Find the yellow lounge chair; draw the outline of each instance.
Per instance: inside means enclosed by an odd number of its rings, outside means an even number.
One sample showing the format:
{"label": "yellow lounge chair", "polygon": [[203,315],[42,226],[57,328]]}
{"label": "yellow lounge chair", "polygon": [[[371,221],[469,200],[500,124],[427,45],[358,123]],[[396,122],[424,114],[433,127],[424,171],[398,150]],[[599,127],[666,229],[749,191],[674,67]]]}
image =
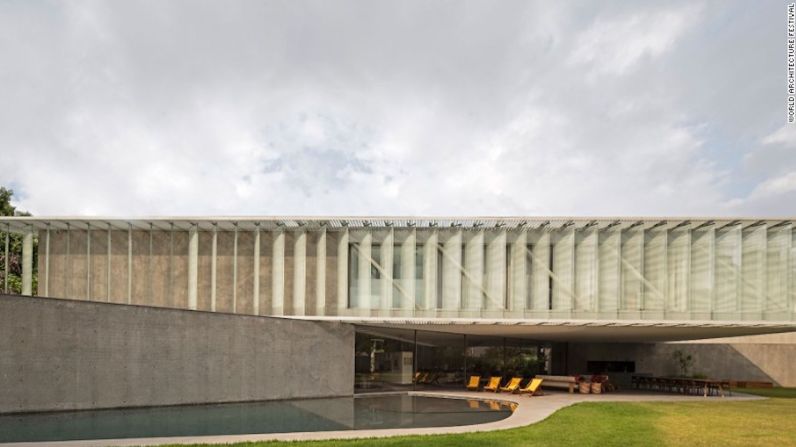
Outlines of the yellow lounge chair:
{"label": "yellow lounge chair", "polygon": [[467,390],[474,391],[478,391],[480,384],[480,376],[475,375],[477,376],[470,376],[469,381],[466,386]]}
{"label": "yellow lounge chair", "polygon": [[502,392],[508,392],[513,393],[519,389],[522,378],[523,377],[512,377],[506,386],[498,388]]}
{"label": "yellow lounge chair", "polygon": [[544,394],[541,389],[541,385],[544,380],[539,378],[535,378],[530,381],[526,387],[519,390],[519,394],[528,393],[530,397],[536,395],[542,395]]}
{"label": "yellow lounge chair", "polygon": [[484,391],[488,391],[497,392],[500,385],[501,377],[497,376],[492,376],[494,377],[490,377],[488,384],[483,388]]}

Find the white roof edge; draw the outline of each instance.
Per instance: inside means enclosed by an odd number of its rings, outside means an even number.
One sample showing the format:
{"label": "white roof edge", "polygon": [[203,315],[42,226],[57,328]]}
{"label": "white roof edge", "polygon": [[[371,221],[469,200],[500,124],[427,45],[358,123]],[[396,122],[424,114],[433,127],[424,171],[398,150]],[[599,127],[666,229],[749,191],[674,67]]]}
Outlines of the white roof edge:
{"label": "white roof edge", "polygon": [[594,319],[590,320],[582,319],[571,320],[563,319],[506,319],[484,318],[423,318],[401,317],[358,317],[336,316],[285,316],[280,318],[320,321],[336,321],[357,324],[402,324],[425,325],[523,325],[532,326],[536,325],[557,326],[611,326],[615,325],[643,327],[702,327],[723,328],[727,327],[762,328],[779,328],[796,330],[796,321],[746,321],[738,320],[726,321],[704,320],[604,320]]}
{"label": "white roof edge", "polygon": [[397,220],[404,221],[428,220],[432,221],[467,220],[524,220],[536,222],[569,220],[581,222],[598,221],[617,221],[624,222],[647,221],[663,221],[667,220],[678,221],[715,221],[728,222],[737,220],[742,221],[781,221],[796,220],[796,216],[579,216],[545,215],[527,216],[521,215],[487,216],[476,215],[440,216],[409,215],[399,216],[367,216],[345,215],[305,215],[217,216],[207,215],[161,216],[68,216],[42,215],[40,216],[0,216],[0,220],[24,221],[28,220],[39,221],[45,220],[54,221],[163,221],[167,222],[172,221],[188,222],[193,221],[211,222],[215,221],[244,222],[292,220],[321,221],[334,220],[393,221]]}
{"label": "white roof edge", "polygon": [[670,229],[679,228],[686,224],[702,227],[706,225],[715,225],[719,228],[728,225],[755,225],[762,223],[771,225],[796,224],[796,217],[689,217],[685,216],[675,217],[662,216],[652,217],[626,216],[615,217],[609,216],[460,216],[273,216],[166,216],[140,217],[63,216],[1,216],[0,223],[17,232],[29,227],[63,229],[69,226],[81,227],[88,226],[108,227],[119,229],[131,227],[138,230],[153,226],[157,229],[164,229],[163,224],[171,225],[178,230],[185,230],[195,224],[205,231],[215,225],[222,230],[231,230],[236,224],[252,229],[259,225],[282,227],[289,229],[327,227],[332,229],[351,228],[460,228],[464,229],[477,228],[531,229],[535,227],[551,229],[571,227],[576,228],[595,227],[605,229],[613,227],[629,229],[638,225],[652,225],[649,229],[661,227]]}

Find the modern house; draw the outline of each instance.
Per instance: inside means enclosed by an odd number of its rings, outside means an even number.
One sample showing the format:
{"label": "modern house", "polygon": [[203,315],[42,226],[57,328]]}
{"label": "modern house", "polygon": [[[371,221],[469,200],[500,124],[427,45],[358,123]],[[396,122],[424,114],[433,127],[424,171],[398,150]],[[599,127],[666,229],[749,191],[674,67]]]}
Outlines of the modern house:
{"label": "modern house", "polygon": [[[796,218],[729,218],[423,217],[163,217],[152,218],[0,217],[0,232],[23,234],[23,295],[139,306],[199,312],[209,325],[215,312],[230,324],[255,324],[237,316],[278,317],[279,324],[300,321],[348,331],[351,353],[325,360],[330,371],[344,371],[359,390],[409,386],[415,371],[438,371],[437,380],[454,382],[470,371],[501,372],[513,369],[573,374],[585,372],[678,374],[672,353],[678,349],[693,355],[692,373],[736,380],[766,381],[785,386],[796,385]],[[288,344],[302,336],[289,332],[271,334]]]}

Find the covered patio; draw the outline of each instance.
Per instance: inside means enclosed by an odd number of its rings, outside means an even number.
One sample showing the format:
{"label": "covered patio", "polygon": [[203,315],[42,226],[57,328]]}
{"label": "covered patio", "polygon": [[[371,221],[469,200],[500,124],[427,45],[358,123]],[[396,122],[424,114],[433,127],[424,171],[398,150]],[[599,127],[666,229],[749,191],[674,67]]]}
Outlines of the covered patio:
{"label": "covered patio", "polygon": [[[689,321],[559,321],[460,319],[414,319],[365,317],[347,321],[355,324],[357,332],[355,352],[355,393],[396,391],[461,390],[468,376],[479,375],[484,381],[491,376],[501,376],[504,382],[511,377],[523,377],[523,384],[535,375],[584,376],[595,374],[607,375],[613,386],[623,389],[640,388],[658,392],[704,389],[704,394],[725,394],[731,381],[749,380],[750,371],[758,368],[751,361],[719,344],[705,345],[674,342],[776,333],[794,331],[790,323]],[[704,383],[649,386],[645,381],[642,388],[634,377],[678,377],[682,375],[673,354],[681,350],[689,351],[700,348],[695,364],[692,380],[708,380]]]}

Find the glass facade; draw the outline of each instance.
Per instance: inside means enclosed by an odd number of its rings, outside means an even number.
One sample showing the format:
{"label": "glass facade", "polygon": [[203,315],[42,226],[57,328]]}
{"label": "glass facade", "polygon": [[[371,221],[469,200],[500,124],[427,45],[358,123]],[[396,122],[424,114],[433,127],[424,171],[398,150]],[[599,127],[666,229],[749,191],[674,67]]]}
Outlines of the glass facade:
{"label": "glass facade", "polygon": [[451,388],[460,389],[469,375],[490,376],[521,376],[527,378],[550,372],[550,344],[515,338],[480,336],[469,336],[430,331],[419,331],[395,328],[357,327],[355,346],[355,391],[359,393],[420,389]]}

